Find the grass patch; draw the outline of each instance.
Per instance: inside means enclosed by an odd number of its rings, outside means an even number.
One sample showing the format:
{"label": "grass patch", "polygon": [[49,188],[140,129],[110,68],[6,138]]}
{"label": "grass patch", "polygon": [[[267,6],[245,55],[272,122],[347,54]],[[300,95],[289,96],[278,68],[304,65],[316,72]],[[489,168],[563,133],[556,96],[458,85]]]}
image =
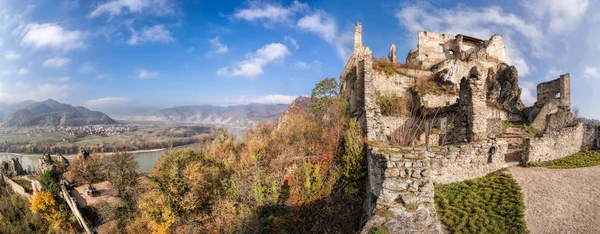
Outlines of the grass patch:
{"label": "grass patch", "polygon": [[451,87],[453,86],[447,85],[441,85],[436,82],[432,79],[427,79],[425,80],[421,80],[417,82],[416,87],[416,91],[421,95],[431,94],[434,95],[458,95],[458,90],[457,90]]}
{"label": "grass patch", "polygon": [[553,160],[544,162],[532,162],[528,163],[528,166],[544,167],[557,169],[572,168],[587,167],[600,165],[600,151],[581,151],[583,152],[576,153],[563,158]]}
{"label": "grass patch", "polygon": [[382,57],[379,59],[375,57],[373,59],[373,68],[376,70],[381,71],[387,75],[388,77],[393,74],[397,72],[396,69],[400,68],[400,64],[389,61],[384,57]]}
{"label": "grass patch", "polygon": [[386,146],[386,148],[379,148],[376,152],[376,153],[387,154],[406,154],[414,152],[412,151],[403,149],[398,147],[398,148],[390,146]]}
{"label": "grass patch", "polygon": [[537,135],[534,129],[529,124],[525,124],[524,127],[525,129],[532,138],[536,136]]}
{"label": "grass patch", "polygon": [[14,182],[18,184],[25,189],[25,192],[31,194],[33,193],[32,186],[31,182],[29,180],[19,179],[15,179]]}
{"label": "grass patch", "polygon": [[501,110],[503,109],[502,105],[498,102],[496,100],[492,100],[488,99],[486,101],[486,105],[489,107],[495,108]]}
{"label": "grass patch", "polygon": [[392,213],[389,209],[385,208],[381,208],[376,210],[375,209],[375,214],[379,216],[387,218],[391,218],[393,215],[393,211]]}
{"label": "grass patch", "polygon": [[379,91],[376,91],[376,104],[379,105],[382,115],[387,116],[407,116],[410,114],[410,110],[409,99],[405,96],[400,96],[394,93],[388,94],[384,94]]}
{"label": "grass patch", "polygon": [[382,227],[379,227],[371,229],[369,233],[372,234],[389,234],[389,232],[386,228]]}
{"label": "grass patch", "polygon": [[505,170],[501,170],[480,178],[454,183],[442,185],[435,185],[435,194],[434,198],[436,208],[440,221],[447,225],[452,233],[528,233],[524,216],[524,206],[523,197],[520,187],[515,179]]}
{"label": "grass patch", "polygon": [[413,212],[417,210],[418,208],[422,203],[418,202],[413,203],[405,204],[404,206],[406,210],[406,211],[411,212]]}

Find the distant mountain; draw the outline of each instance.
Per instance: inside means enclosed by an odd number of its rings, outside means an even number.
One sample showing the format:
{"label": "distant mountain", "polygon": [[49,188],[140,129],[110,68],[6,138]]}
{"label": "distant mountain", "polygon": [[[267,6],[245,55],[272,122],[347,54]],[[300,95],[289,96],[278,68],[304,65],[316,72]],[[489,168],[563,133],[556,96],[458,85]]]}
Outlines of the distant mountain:
{"label": "distant mountain", "polygon": [[15,110],[6,117],[4,125],[10,127],[33,126],[76,126],[100,124],[117,124],[114,120],[102,112],[92,111],[84,107],[78,106],[75,107],[67,104],[63,104],[51,99],[45,101],[32,103],[24,107]]}
{"label": "distant mountain", "polygon": [[18,109],[22,108],[35,102],[30,100],[29,100],[18,103],[12,104],[8,104],[4,102],[0,102],[0,123],[4,122],[6,116],[7,116],[15,110]]}
{"label": "distant mountain", "polygon": [[190,122],[211,125],[221,125],[233,127],[248,127],[255,123],[265,120],[277,120],[280,115],[289,107],[285,104],[249,104],[245,105],[227,106],[227,107],[208,105],[182,106],[159,110],[142,116],[137,116],[134,120],[143,121],[155,121],[178,122]]}

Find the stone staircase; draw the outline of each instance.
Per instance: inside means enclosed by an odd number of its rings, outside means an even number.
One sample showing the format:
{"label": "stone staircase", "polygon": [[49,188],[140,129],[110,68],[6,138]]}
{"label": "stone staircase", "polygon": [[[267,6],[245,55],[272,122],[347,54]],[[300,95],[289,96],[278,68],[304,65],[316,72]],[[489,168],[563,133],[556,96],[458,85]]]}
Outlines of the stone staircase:
{"label": "stone staircase", "polygon": [[525,146],[525,139],[530,138],[530,136],[528,132],[523,125],[513,125],[507,129],[500,139],[500,140],[504,141],[508,143],[508,149],[505,155],[505,162],[510,166],[518,166],[526,149]]}

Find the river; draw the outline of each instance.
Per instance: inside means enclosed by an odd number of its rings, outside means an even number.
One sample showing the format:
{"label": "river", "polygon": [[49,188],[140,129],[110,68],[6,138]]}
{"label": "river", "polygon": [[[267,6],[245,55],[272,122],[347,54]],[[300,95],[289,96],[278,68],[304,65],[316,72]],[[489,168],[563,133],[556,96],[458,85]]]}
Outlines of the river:
{"label": "river", "polygon": [[[130,152],[135,158],[139,165],[138,172],[144,173],[151,172],[157,164],[158,160],[163,153],[181,149],[193,148],[195,145],[187,145],[166,149],[150,150],[138,151],[134,151]],[[38,162],[42,155],[32,154],[20,154],[0,152],[0,161],[4,161],[8,162],[12,158],[18,158],[23,168],[28,171],[34,171],[38,166]],[[75,156],[73,155],[67,155],[65,156],[69,161],[73,161]],[[52,155],[54,160],[56,155]]]}

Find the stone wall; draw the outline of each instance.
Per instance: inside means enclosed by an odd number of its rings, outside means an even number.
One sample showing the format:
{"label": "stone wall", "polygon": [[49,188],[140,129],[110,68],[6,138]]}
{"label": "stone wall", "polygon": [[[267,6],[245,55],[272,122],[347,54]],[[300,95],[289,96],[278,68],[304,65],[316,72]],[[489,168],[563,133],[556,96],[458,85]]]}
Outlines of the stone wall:
{"label": "stone wall", "polygon": [[589,150],[600,150],[600,127],[599,125],[584,123],[584,128],[582,148]]}
{"label": "stone wall", "polygon": [[1,176],[0,174],[0,177],[3,177],[4,181],[12,188],[13,192],[14,192],[22,196],[27,198],[31,197],[31,194],[27,193],[24,188],[9,178],[5,176]]}
{"label": "stone wall", "polygon": [[553,160],[560,158],[579,152],[582,148],[584,131],[582,123],[578,123],[576,126],[568,127],[555,131],[546,132],[542,137],[536,137],[531,139],[527,139],[525,142],[528,154],[527,153],[523,161],[530,162],[536,162]]}
{"label": "stone wall", "polygon": [[538,84],[537,89],[537,104],[542,105],[552,100],[557,99],[559,100],[559,106],[564,107],[570,108],[570,76],[568,73],[560,76],[560,78],[551,81],[545,82]]}
{"label": "stone wall", "polygon": [[400,149],[387,149],[369,148],[367,153],[368,161],[368,182],[366,206],[368,221],[361,233],[368,234],[373,228],[382,227],[387,229],[389,233],[442,233],[435,209],[433,198],[434,194],[428,158],[423,155],[415,154],[404,154]]}
{"label": "stone wall", "polygon": [[82,226],[87,234],[91,234],[92,233],[91,229],[88,224],[88,223],[79,210],[77,206],[77,204],[75,198],[71,197],[69,193],[66,189],[64,185],[61,185],[61,194],[64,199],[71,210],[73,215],[77,219],[78,223]]}
{"label": "stone wall", "polygon": [[508,166],[504,160],[508,147],[506,142],[491,140],[486,140],[472,143],[454,146],[423,148],[425,147],[413,148],[408,147],[400,148],[389,148],[369,147],[367,154],[368,164],[367,198],[365,208],[369,221],[365,226],[362,233],[367,233],[371,229],[377,227],[383,227],[392,233],[440,233],[439,225],[433,199],[434,194],[433,183],[448,183],[480,177]]}

